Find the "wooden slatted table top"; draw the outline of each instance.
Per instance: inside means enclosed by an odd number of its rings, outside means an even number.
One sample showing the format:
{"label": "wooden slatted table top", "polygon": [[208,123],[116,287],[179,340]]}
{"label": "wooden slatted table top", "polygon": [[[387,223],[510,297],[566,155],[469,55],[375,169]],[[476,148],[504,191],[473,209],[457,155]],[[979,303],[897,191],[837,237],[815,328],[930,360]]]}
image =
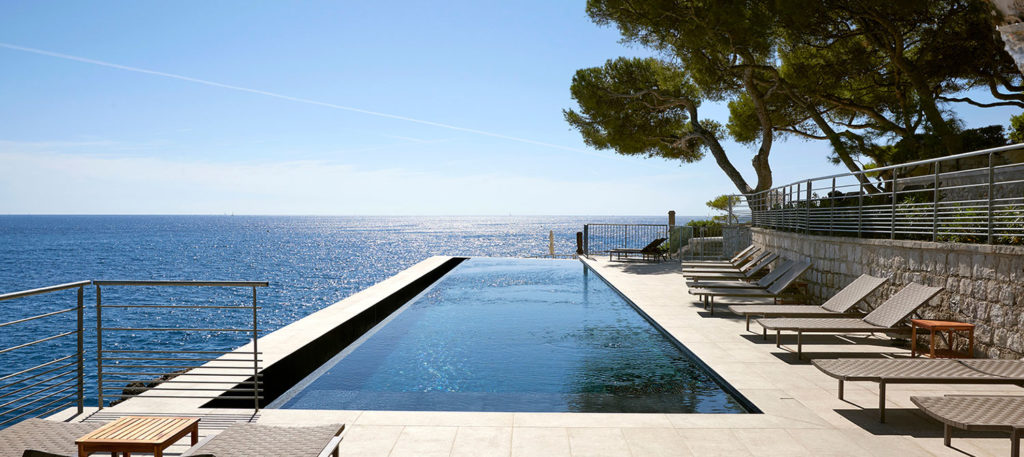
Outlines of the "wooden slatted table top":
{"label": "wooden slatted table top", "polygon": [[149,444],[161,444],[181,433],[199,422],[199,418],[189,417],[162,417],[124,416],[99,428],[92,432],[76,440],[76,444],[109,444],[126,443]]}
{"label": "wooden slatted table top", "polygon": [[966,330],[975,328],[974,324],[952,321],[929,320],[923,319],[912,319],[911,321],[915,326],[926,329],[941,329],[946,330],[950,329],[957,330],[961,329]]}

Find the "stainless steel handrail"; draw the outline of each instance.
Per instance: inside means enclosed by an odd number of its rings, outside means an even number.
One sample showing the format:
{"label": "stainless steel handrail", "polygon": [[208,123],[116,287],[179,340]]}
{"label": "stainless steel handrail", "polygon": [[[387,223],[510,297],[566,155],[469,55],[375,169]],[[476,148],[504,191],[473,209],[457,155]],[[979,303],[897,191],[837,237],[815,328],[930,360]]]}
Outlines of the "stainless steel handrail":
{"label": "stainless steel handrail", "polygon": [[1024,237],[1024,143],[899,164],[861,171],[811,178],[740,197],[739,202],[730,208],[730,216],[736,215],[757,227],[816,234],[919,239],[923,240],[998,243],[1020,243]]}
{"label": "stainless steel handrail", "polygon": [[[96,287],[97,371],[98,406],[102,409],[106,406],[105,398],[112,396],[124,399],[141,396],[149,398],[168,398],[252,400],[254,409],[259,410],[263,389],[260,382],[261,354],[257,346],[259,338],[257,288],[270,286],[267,281],[153,281],[97,280],[92,282]],[[162,287],[166,286],[251,288],[251,305],[231,305],[103,304],[103,287]],[[252,351],[220,351],[179,349],[169,350],[149,348],[135,349],[103,349],[104,331],[161,332],[246,333],[251,335]],[[229,310],[251,311],[251,325],[247,327],[160,327],[156,326],[136,327],[129,326],[103,327],[103,311],[121,309],[136,311],[146,308],[158,309]],[[203,380],[204,377],[236,377],[245,372],[251,372],[252,387],[237,387],[248,382],[243,380]],[[131,384],[143,384],[140,394],[127,393]],[[173,392],[210,392],[209,395],[174,395]],[[210,387],[178,387],[186,384],[208,384]],[[157,392],[149,391],[152,383],[157,383]],[[133,354],[131,357],[113,356],[107,354]],[[244,391],[251,395],[225,395]],[[108,396],[111,391],[121,393]],[[215,387],[226,384],[233,387]],[[186,354],[196,357],[179,357]],[[224,357],[231,353],[236,357]]]}
{"label": "stainless steel handrail", "polygon": [[[68,283],[8,293],[0,294],[0,302],[52,293],[72,289],[77,289],[75,306],[0,323],[0,327],[8,331],[17,328],[31,328],[34,332],[32,341],[0,348],[0,356],[26,348],[76,335],[76,349],[70,353],[61,352],[54,354],[56,358],[5,374],[5,368],[17,366],[11,363],[0,363],[0,397],[6,398],[21,394],[0,404],[0,428],[23,418],[46,416],[74,404],[80,415],[84,409],[84,288],[91,281],[78,281]],[[74,329],[46,329],[57,333],[46,333],[36,321],[63,315],[76,311],[76,321]]]}

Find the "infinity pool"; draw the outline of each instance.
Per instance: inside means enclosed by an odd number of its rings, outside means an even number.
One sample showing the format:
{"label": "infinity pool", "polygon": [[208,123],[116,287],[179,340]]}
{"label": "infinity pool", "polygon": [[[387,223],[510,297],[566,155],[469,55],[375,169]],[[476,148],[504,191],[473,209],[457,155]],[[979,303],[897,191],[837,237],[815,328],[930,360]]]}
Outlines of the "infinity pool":
{"label": "infinity pool", "polygon": [[517,259],[470,258],[276,400],[271,408],[308,409],[552,412],[746,413],[746,408],[690,356],[644,318],[601,279],[577,261]]}

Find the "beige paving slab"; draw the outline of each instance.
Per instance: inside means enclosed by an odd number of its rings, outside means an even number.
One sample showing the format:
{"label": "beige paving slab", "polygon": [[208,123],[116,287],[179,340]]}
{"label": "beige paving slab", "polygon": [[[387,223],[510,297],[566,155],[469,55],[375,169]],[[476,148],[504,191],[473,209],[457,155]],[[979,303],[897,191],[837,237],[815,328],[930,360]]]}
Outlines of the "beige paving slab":
{"label": "beige paving slab", "polygon": [[752,455],[744,444],[740,442],[739,438],[731,429],[682,429],[677,431],[682,436],[686,445],[694,456],[732,456],[739,457]]}
{"label": "beige paving slab", "polygon": [[623,428],[621,432],[628,446],[631,455],[638,457],[687,457],[693,455],[682,436],[675,429],[667,428]]}
{"label": "beige paving slab", "polygon": [[364,411],[358,418],[359,424],[374,425],[407,425],[430,426],[513,426],[514,413],[487,412],[431,411]]}
{"label": "beige paving slab", "polygon": [[389,457],[447,457],[451,454],[457,431],[457,427],[429,426],[406,426],[399,435]]}
{"label": "beige paving slab", "polygon": [[511,456],[516,457],[571,457],[568,432],[566,428],[554,427],[515,427],[512,434],[512,449]]}
{"label": "beige paving slab", "polygon": [[575,457],[630,457],[629,447],[621,429],[617,428],[569,428],[568,432],[571,455]]}
{"label": "beige paving slab", "polygon": [[759,456],[811,456],[811,452],[803,446],[784,429],[742,429],[734,431],[736,436],[752,455]]}
{"label": "beige paving slab", "polygon": [[672,424],[667,415],[654,413],[646,414],[616,414],[594,413],[516,413],[514,425],[518,427],[617,427],[621,428],[632,427],[671,427]]}
{"label": "beige paving slab", "polygon": [[343,410],[309,410],[275,409],[265,409],[261,411],[258,423],[269,425],[290,425],[294,424],[315,425],[342,423],[348,425],[352,425],[357,423],[362,411]]}
{"label": "beige paving slab", "polygon": [[356,424],[347,427],[343,441],[343,445],[339,447],[339,453],[341,457],[388,457],[395,445],[405,426],[369,426]]}
{"label": "beige paving slab", "polygon": [[849,457],[869,455],[868,451],[861,446],[855,441],[840,431],[832,429],[797,429],[793,430],[786,430],[791,437],[813,455],[851,456]]}
{"label": "beige paving slab", "polygon": [[511,455],[512,435],[512,427],[459,427],[456,435],[451,454],[452,457],[507,457]]}

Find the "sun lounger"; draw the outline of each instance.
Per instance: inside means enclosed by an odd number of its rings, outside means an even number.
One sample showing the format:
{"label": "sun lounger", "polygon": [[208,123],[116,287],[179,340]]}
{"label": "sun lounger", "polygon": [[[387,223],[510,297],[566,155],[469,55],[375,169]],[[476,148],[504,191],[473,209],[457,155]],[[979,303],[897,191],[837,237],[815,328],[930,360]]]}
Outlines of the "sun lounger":
{"label": "sun lounger", "polygon": [[77,455],[78,451],[74,440],[98,428],[103,424],[95,423],[71,423],[38,419],[27,419],[0,431],[0,457],[21,457],[25,451],[35,450],[53,454],[70,456]]}
{"label": "sun lounger", "polygon": [[[272,426],[252,424],[236,424],[226,429],[219,434],[207,437],[186,451],[182,456],[251,457],[294,456],[325,457],[338,455],[338,449],[344,428],[343,424],[304,427],[292,426]],[[103,425],[99,423],[69,423],[35,419],[29,419],[0,431],[0,457],[69,457],[79,455],[75,440]]]}
{"label": "sun lounger", "polygon": [[821,371],[839,381],[838,396],[842,400],[844,391],[844,382],[851,381],[875,382],[879,384],[879,409],[881,422],[885,421],[885,391],[888,384],[1024,384],[1024,360],[962,359],[830,359],[826,360],[813,360],[812,364]]}
{"label": "sun lounger", "polygon": [[691,276],[695,274],[712,273],[743,273],[749,270],[762,261],[766,257],[773,254],[766,251],[761,251],[745,259],[740,265],[736,266],[727,265],[711,266],[684,267],[682,270],[685,276]]}
{"label": "sun lounger", "polygon": [[[749,282],[745,280],[737,278],[699,281],[686,281],[687,288],[767,288],[794,265],[794,261],[784,260],[767,274],[754,282]],[[765,263],[769,263],[777,257],[773,254],[770,260],[765,258]]]}
{"label": "sun lounger", "polygon": [[630,254],[639,254],[645,262],[647,259],[659,260],[665,257],[658,247],[668,239],[666,238],[658,238],[653,241],[643,248],[641,249],[635,249],[623,248],[613,249],[609,251],[609,261],[611,261],[613,254],[616,255],[617,260],[621,260],[624,256],[628,258]]}
{"label": "sun lounger", "polygon": [[909,332],[911,328],[904,326],[896,326],[944,289],[940,287],[930,287],[914,283],[910,283],[868,314],[862,318],[775,318],[759,319],[755,321],[766,330],[776,330],[776,346],[781,348],[781,331],[793,331],[797,333],[797,349],[798,359],[802,357],[802,334],[814,332],[835,333],[898,333]]}
{"label": "sun lounger", "polygon": [[190,456],[195,457],[208,454],[218,457],[283,456],[300,456],[319,457],[336,456],[345,426],[341,424],[302,427],[298,426],[275,426],[252,424],[236,424],[226,429],[219,434],[207,438],[185,452],[182,457]]}
{"label": "sun lounger", "polygon": [[[750,321],[752,316],[769,317],[809,317],[836,316],[850,313],[856,309],[856,305],[886,282],[889,278],[880,278],[864,274],[859,277],[835,294],[820,306],[810,305],[732,305],[727,308],[735,314],[744,316],[746,320],[746,331],[750,330]],[[763,330],[765,337],[767,331]]]}
{"label": "sun lounger", "polygon": [[731,266],[736,267],[741,264],[744,260],[753,255],[760,249],[755,246],[751,245],[742,250],[730,259],[726,260],[693,261],[691,262],[681,262],[682,268],[709,266]]}
{"label": "sun lounger", "polygon": [[736,282],[752,280],[759,272],[778,259],[778,254],[772,253],[760,257],[759,261],[748,269],[744,271],[724,271],[712,272],[708,271],[694,272],[684,272],[684,275],[688,280],[687,284],[693,287],[694,285],[703,281],[714,281],[735,280]]}
{"label": "sun lounger", "polygon": [[922,397],[912,396],[910,400],[928,415],[944,424],[944,445],[951,448],[952,428],[954,427],[970,431],[1000,431],[1009,433],[1011,441],[1011,457],[1020,457],[1020,439],[1024,434],[1024,396],[995,396],[953,395],[941,397]]}
{"label": "sun lounger", "polygon": [[714,315],[714,297],[768,298],[773,298],[777,303],[781,296],[810,266],[810,261],[797,261],[768,287],[763,289],[741,288],[692,288],[688,290],[690,294],[702,296],[706,310],[710,307],[710,313]]}

